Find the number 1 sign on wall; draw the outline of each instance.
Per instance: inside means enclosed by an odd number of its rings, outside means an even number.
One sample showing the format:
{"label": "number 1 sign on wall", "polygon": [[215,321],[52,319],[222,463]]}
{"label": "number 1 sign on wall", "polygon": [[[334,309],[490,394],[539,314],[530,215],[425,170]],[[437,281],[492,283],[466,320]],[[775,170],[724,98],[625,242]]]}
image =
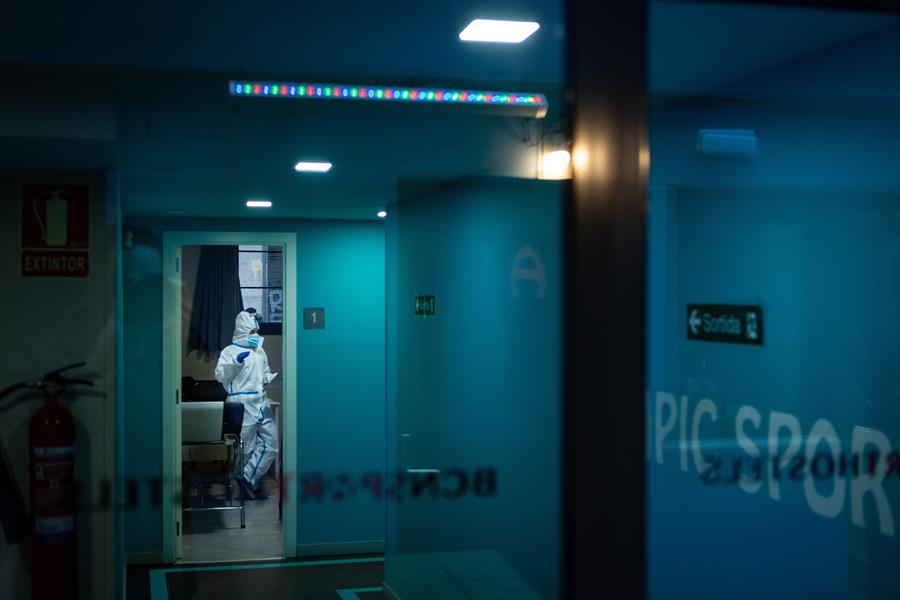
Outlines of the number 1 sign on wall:
{"label": "number 1 sign on wall", "polygon": [[303,308],[304,329],[325,329],[325,315],[324,308]]}

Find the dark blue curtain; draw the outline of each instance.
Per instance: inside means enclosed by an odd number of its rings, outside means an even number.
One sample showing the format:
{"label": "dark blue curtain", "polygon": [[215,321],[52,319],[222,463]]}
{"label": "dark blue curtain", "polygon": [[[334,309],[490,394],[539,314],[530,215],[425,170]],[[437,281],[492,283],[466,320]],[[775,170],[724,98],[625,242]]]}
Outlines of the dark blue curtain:
{"label": "dark blue curtain", "polygon": [[196,351],[205,354],[215,354],[231,343],[235,316],[244,309],[241,293],[239,275],[239,255],[237,246],[212,246],[202,246],[193,301],[187,352]]}

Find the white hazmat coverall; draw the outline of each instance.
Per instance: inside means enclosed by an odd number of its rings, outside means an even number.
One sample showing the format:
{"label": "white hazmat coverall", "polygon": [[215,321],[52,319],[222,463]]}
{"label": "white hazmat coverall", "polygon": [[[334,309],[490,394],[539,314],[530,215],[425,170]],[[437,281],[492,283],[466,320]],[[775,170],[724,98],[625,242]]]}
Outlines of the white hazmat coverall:
{"label": "white hazmat coverall", "polygon": [[245,407],[241,434],[244,446],[243,475],[251,490],[255,490],[275,458],[279,447],[276,424],[273,418],[273,412],[266,396],[265,387],[274,380],[277,374],[270,371],[267,356],[263,348],[263,338],[259,337],[259,342],[256,348],[251,347],[251,331],[255,335],[258,325],[256,318],[250,313],[242,311],[236,318],[232,344],[228,346],[221,352],[215,371],[215,377],[226,389],[229,400],[239,400]]}

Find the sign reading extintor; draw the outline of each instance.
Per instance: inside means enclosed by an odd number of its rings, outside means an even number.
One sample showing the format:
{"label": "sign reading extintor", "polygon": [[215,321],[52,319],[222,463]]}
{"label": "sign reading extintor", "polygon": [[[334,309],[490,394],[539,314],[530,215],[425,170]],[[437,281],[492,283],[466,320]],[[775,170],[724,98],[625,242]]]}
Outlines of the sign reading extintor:
{"label": "sign reading extintor", "polygon": [[89,249],[90,207],[88,186],[72,185],[24,184],[22,190],[21,215],[21,273],[23,277],[68,277],[83,278],[89,276]]}
{"label": "sign reading extintor", "polygon": [[763,345],[763,323],[761,306],[752,305],[687,304],[687,337],[691,340],[710,341],[743,344],[758,345]]}

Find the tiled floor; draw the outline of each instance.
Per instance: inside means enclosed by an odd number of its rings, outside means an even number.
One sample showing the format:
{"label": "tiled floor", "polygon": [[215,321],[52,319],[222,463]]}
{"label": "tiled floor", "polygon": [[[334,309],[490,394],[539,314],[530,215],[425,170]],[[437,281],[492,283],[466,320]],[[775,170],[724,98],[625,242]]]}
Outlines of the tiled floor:
{"label": "tiled floor", "polygon": [[215,566],[209,566],[209,570],[188,572],[168,572],[165,578],[168,600],[221,600],[227,598],[252,598],[259,596],[275,600],[362,600],[356,590],[368,590],[381,585],[385,566],[381,558],[361,563],[341,564],[334,560],[322,561],[330,564],[318,564],[298,562],[287,563],[283,566],[273,565],[250,565],[244,568],[217,571]]}
{"label": "tiled floor", "polygon": [[[278,514],[278,482],[267,478],[263,483],[272,496],[265,500],[249,500],[245,502],[246,528],[240,529],[240,511],[184,512],[184,531],[181,562],[240,560],[252,560],[282,557],[282,524]],[[224,487],[214,486],[206,498],[206,505],[223,505],[225,496]],[[234,504],[239,505],[236,497]]]}
{"label": "tiled floor", "polygon": [[126,582],[128,600],[219,600],[223,598],[252,598],[263,594],[267,600],[383,600],[384,559],[382,555],[369,554],[337,557],[311,557],[304,559],[242,563],[229,562],[198,565],[133,565],[128,567]]}

